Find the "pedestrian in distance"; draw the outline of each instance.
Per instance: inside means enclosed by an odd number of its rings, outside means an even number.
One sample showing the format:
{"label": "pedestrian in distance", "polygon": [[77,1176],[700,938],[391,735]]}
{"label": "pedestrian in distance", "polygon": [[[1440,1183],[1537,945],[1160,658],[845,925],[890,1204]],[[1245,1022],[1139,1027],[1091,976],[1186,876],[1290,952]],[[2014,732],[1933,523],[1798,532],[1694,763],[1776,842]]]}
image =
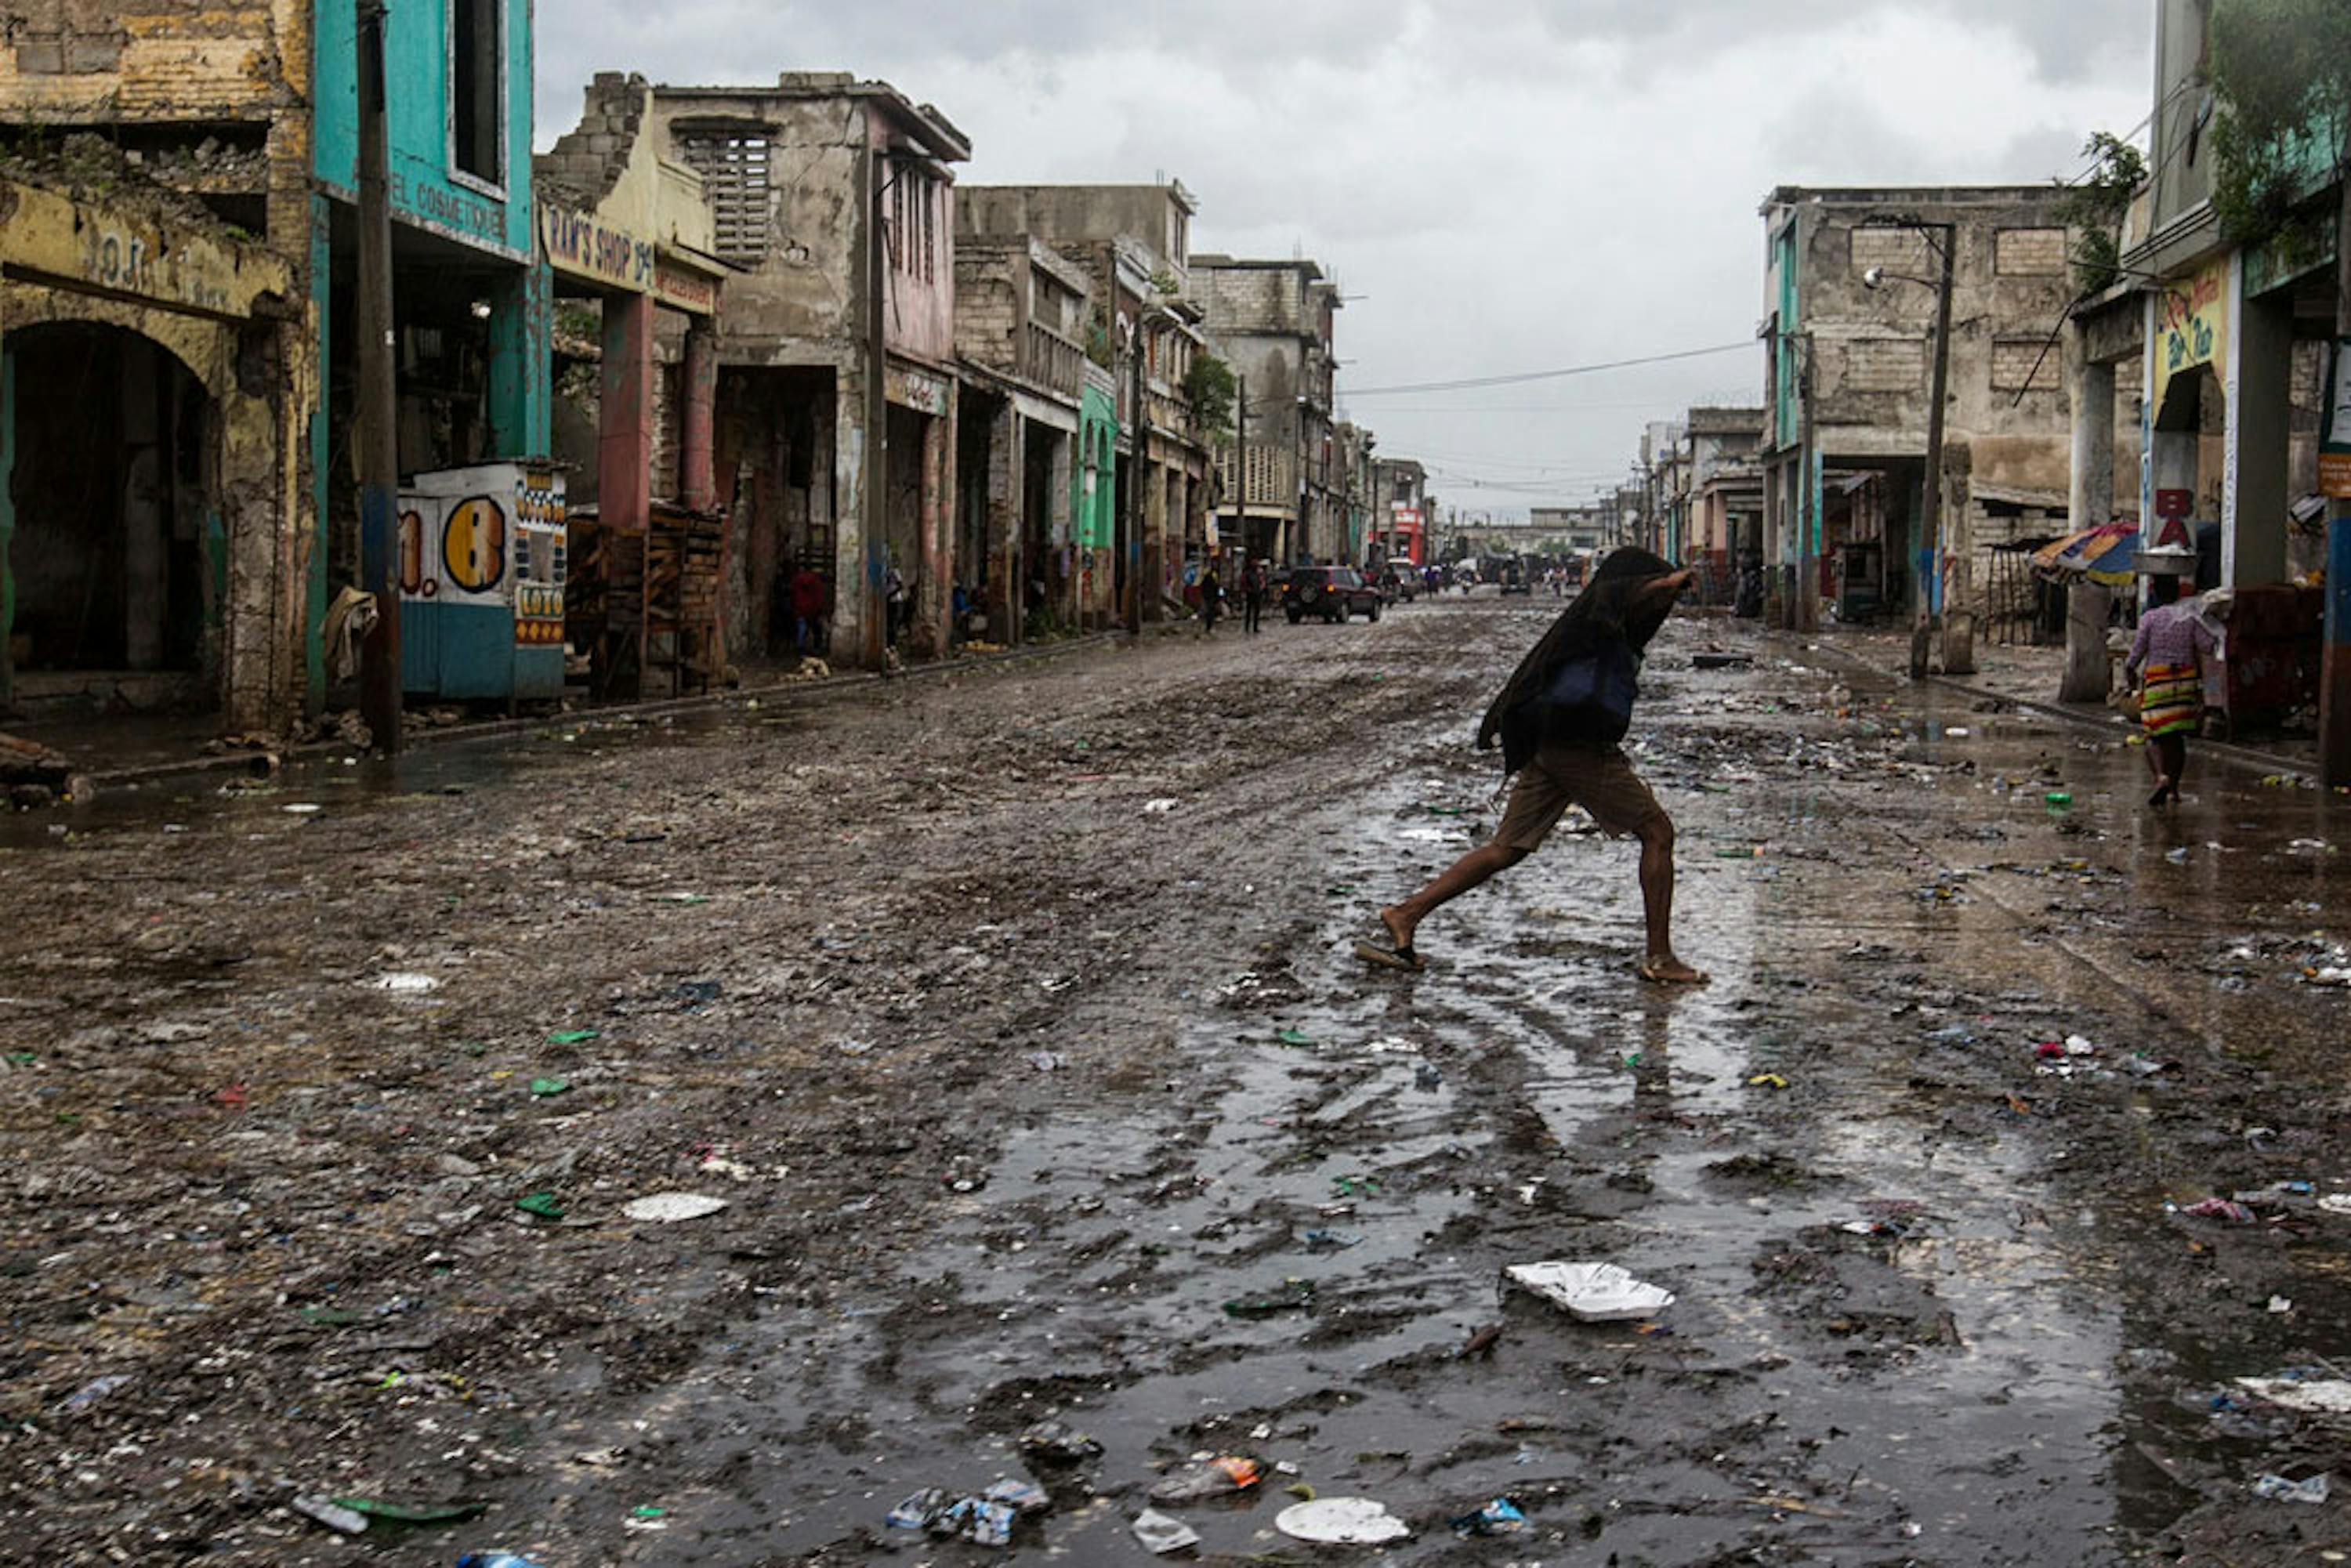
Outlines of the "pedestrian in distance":
{"label": "pedestrian in distance", "polygon": [[1213,637],[1214,626],[1222,611],[1223,590],[1216,565],[1212,559],[1204,566],[1197,583],[1200,601],[1199,611],[1203,637]]}
{"label": "pedestrian in distance", "polygon": [[2171,575],[2149,576],[2149,608],[2142,613],[2124,670],[2137,689],[2149,768],[2157,782],[2147,803],[2156,808],[2177,802],[2186,765],[2186,737],[2200,726],[2203,715],[2202,664],[2215,652],[2215,640],[2194,601],[2182,597],[2183,579]]}
{"label": "pedestrian in distance", "polygon": [[1252,559],[1244,567],[1241,580],[1245,632],[1253,635],[1259,632],[1267,590],[1267,574],[1262,561]]}
{"label": "pedestrian in distance", "polygon": [[1476,744],[1484,750],[1499,742],[1512,792],[1494,838],[1467,854],[1413,895],[1379,912],[1387,940],[1358,942],[1357,956],[1374,965],[1413,971],[1425,967],[1414,943],[1418,925],[1435,910],[1523,860],[1539,847],[1572,805],[1582,805],[1604,832],[1637,838],[1647,946],[1637,973],[1656,984],[1703,985],[1708,977],[1676,956],[1671,941],[1675,831],[1669,817],[1617,744],[1629,728],[1640,658],[1695,574],[1641,549],[1615,550],[1520,664],[1481,719]]}
{"label": "pedestrian in distance", "polygon": [[795,622],[796,651],[802,658],[824,653],[824,622],[830,592],[822,577],[808,564],[802,564],[790,580],[789,596]]}

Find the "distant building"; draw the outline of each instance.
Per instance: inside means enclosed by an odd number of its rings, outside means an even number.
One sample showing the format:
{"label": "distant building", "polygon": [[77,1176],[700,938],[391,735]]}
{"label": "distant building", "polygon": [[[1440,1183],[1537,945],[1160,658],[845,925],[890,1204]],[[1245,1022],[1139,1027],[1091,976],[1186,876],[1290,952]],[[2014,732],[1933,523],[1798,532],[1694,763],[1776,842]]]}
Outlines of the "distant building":
{"label": "distant building", "polygon": [[1250,553],[1285,562],[1339,559],[1347,546],[1333,495],[1333,324],[1341,303],[1338,288],[1311,260],[1244,260],[1205,255],[1192,257],[1192,295],[1204,308],[1209,340],[1244,383],[1242,426],[1234,447],[1220,454],[1225,511]]}
{"label": "distant building", "polygon": [[1427,490],[1426,467],[1419,461],[1401,458],[1379,458],[1374,468],[1373,507],[1374,525],[1381,529],[1380,558],[1426,566],[1430,561],[1429,538],[1433,525],[1433,498]]}
{"label": "distant building", "polygon": [[1693,407],[1685,420],[1689,454],[1689,481],[1682,559],[1705,568],[1710,594],[1726,589],[1742,554],[1761,551],[1763,514],[1762,472],[1758,457],[1766,419],[1762,408]]}
{"label": "distant building", "polygon": [[1210,434],[1196,428],[1189,389],[1193,360],[1206,346],[1200,308],[1189,290],[1189,231],[1197,204],[1180,182],[1154,184],[967,186],[958,192],[959,238],[998,245],[1032,236],[1082,270],[1088,281],[1086,335],[1089,353],[1109,377],[1117,455],[1113,472],[1099,476],[1111,526],[1106,538],[1082,546],[1077,566],[1098,612],[1156,620],[1170,599],[1179,598],[1187,562],[1196,562],[1207,549],[1211,474]]}
{"label": "distant building", "polygon": [[768,87],[655,87],[650,114],[661,143],[703,177],[713,211],[713,250],[741,271],[729,277],[717,344],[716,464],[719,498],[729,506],[732,541],[725,595],[727,647],[762,655],[779,646],[785,625],[778,586],[803,562],[829,578],[832,592],[831,653],[839,661],[879,664],[892,631],[883,606],[893,573],[912,597],[897,631],[916,654],[943,653],[951,636],[956,445],[955,165],[970,156],[967,139],[944,115],[883,83],[839,72],[791,71]]}
{"label": "distant building", "polygon": [[[1918,580],[1939,240],[1916,224],[1952,224],[1956,250],[1946,439],[1946,555],[1967,564],[1975,546],[2004,538],[2015,516],[2064,507],[2070,438],[2056,333],[2073,294],[2059,186],[1847,189],[1776,188],[1761,205],[1767,247],[1765,345],[1768,415],[1763,443],[1765,540],[1771,608],[1783,622],[1805,621],[1822,595],[1891,608],[1914,604]],[[1817,561],[1817,578],[1800,585],[1797,562],[1805,555]]]}
{"label": "distant building", "polygon": [[1531,508],[1529,528],[1535,536],[1555,541],[1561,550],[1587,554],[1596,553],[1611,546],[1615,519],[1613,507],[1594,504],[1579,507]]}

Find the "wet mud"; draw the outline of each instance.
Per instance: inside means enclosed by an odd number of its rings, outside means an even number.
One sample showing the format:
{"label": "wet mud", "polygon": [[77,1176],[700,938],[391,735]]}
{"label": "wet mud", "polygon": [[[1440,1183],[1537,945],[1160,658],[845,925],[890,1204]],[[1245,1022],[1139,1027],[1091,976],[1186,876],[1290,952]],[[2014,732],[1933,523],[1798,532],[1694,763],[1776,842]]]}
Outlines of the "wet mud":
{"label": "wet mud", "polygon": [[[1679,824],[1679,946],[1716,979],[1697,992],[1643,987],[1632,848],[1568,824],[1541,854],[1429,922],[1425,975],[1371,973],[1350,956],[1373,914],[1491,830],[1498,767],[1463,744],[1481,702],[1544,622],[1542,604],[1423,603],[1369,625],[1158,640],[1055,665],[658,724],[568,724],[517,741],[11,819],[0,837],[4,1220],[0,1487],[26,1562],[427,1563],[496,1546],[554,1564],[1144,1562],[1129,1527],[1153,1487],[1207,1456],[1249,1455],[1267,1474],[1236,1497],[1174,1506],[1210,1562],[1342,1560],[1276,1531],[1290,1488],[1377,1499],[1411,1529],[1389,1563],[2056,1563],[2323,1561],[2351,1547],[2341,1510],[2255,1494],[2343,1465],[2342,1430],[2236,1380],[2346,1375],[2351,1178],[2339,1060],[2351,992],[2313,980],[2346,960],[2343,810],[2297,782],[2202,768],[2176,813],[2147,813],[2141,758],[2111,738],[1858,674],[1836,657],[1716,619],[1677,619],[1651,658],[1633,754]],[[1584,1324],[1500,1277],[1538,1259],[1615,1262],[1678,1298],[1649,1321]],[[1053,1504],[996,1549],[884,1524],[921,1488],[974,1494],[1001,1476],[1036,1480]],[[475,1519],[337,1534],[287,1507],[297,1495],[486,1504]],[[629,1218],[632,1200],[682,1191],[727,1206],[673,1225]],[[1526,1531],[1465,1538],[1449,1522],[1506,1496]],[[1051,1419],[1099,1445],[1054,1461],[1020,1440]],[[1752,668],[1694,669],[1710,646],[1756,653]]]}

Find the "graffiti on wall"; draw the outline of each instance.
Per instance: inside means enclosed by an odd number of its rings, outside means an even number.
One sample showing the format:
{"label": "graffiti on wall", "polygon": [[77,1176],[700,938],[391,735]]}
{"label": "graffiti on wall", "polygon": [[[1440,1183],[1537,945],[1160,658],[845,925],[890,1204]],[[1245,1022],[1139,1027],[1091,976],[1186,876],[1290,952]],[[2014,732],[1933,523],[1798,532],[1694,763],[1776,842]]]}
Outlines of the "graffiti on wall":
{"label": "graffiti on wall", "polygon": [[2157,299],[2153,407],[2160,411],[2173,377],[2203,365],[2219,365],[2226,357],[2229,264],[2225,257],[2210,262],[2185,278],[2167,284]]}

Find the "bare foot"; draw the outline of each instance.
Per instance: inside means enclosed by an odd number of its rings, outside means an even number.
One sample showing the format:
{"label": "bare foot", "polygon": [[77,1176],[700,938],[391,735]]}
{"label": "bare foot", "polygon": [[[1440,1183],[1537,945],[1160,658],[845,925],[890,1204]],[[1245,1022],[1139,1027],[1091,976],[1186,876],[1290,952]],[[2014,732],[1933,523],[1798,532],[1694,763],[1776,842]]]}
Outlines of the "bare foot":
{"label": "bare foot", "polygon": [[1642,978],[1652,983],[1666,985],[1702,986],[1709,983],[1709,977],[1681,961],[1670,953],[1648,956],[1641,964],[1638,971]]}
{"label": "bare foot", "polygon": [[1406,916],[1400,906],[1388,906],[1380,910],[1379,918],[1390,936],[1395,948],[1402,952],[1411,950],[1417,922]]}

